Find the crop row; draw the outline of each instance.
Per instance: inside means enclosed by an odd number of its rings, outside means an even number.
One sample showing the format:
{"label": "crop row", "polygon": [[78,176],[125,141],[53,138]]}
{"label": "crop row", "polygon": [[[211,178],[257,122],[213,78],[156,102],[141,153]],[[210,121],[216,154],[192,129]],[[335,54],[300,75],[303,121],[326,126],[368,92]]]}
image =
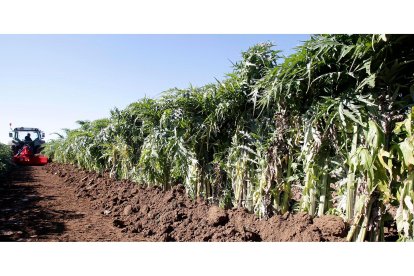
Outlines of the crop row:
{"label": "crop row", "polygon": [[257,44],[241,54],[242,58],[224,80],[201,87],[168,90],[158,99],[145,98],[132,104],[123,110],[112,109],[110,118],[93,121],[79,121],[79,129],[69,130],[48,145],[46,151],[55,161],[74,164],[86,169],[99,172],[108,171],[113,177],[132,180],[142,185],[156,185],[167,189],[178,183],[183,183],[190,198],[203,197],[225,208],[235,206],[244,207],[262,218],[291,211],[302,211],[314,216],[332,214],[340,216],[351,225],[348,237],[350,241],[384,241],[384,225],[396,223],[401,240],[413,239],[414,161],[413,125],[414,65],[414,37],[410,35],[319,35],[312,37],[278,65],[281,53],[270,43]]}

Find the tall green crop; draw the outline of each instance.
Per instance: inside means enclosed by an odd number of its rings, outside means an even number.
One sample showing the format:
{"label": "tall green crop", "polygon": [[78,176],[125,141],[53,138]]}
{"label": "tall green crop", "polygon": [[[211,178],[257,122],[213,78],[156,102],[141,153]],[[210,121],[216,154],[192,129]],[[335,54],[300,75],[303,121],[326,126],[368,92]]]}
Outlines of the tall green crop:
{"label": "tall green crop", "polygon": [[0,175],[2,175],[11,169],[12,165],[11,163],[11,159],[12,153],[10,147],[4,144],[0,143]]}

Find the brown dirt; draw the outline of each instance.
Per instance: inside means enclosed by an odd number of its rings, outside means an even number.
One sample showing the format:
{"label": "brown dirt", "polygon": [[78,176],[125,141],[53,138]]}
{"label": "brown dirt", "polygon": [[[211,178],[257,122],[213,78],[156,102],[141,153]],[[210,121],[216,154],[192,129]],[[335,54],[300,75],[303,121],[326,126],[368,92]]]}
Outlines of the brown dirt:
{"label": "brown dirt", "polygon": [[39,241],[246,241],[343,241],[346,234],[346,226],[340,218],[329,216],[313,219],[305,214],[287,214],[283,216],[274,216],[267,220],[261,220],[241,209],[223,210],[200,199],[192,201],[186,196],[184,187],[179,185],[166,192],[158,188],[144,188],[127,181],[115,181],[108,176],[83,171],[70,165],[50,164],[44,167],[21,167],[0,183],[0,191],[2,195],[0,199],[0,240]]}
{"label": "brown dirt", "polygon": [[41,167],[18,167],[15,171],[0,180],[0,241],[117,241],[146,240],[139,236],[129,237],[112,225],[112,219],[103,216],[91,207],[91,201],[86,198],[78,198],[73,187],[64,184],[61,178],[51,174]]}

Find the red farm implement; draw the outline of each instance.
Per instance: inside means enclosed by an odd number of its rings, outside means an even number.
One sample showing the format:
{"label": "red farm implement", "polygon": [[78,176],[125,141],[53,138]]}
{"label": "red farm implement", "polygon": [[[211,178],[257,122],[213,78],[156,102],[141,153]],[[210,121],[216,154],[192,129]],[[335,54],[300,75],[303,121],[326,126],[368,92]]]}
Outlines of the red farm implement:
{"label": "red farm implement", "polygon": [[48,158],[40,153],[45,143],[43,139],[45,137],[45,133],[36,128],[19,127],[12,130],[9,134],[9,137],[13,139],[9,144],[11,147],[13,154],[12,161],[19,165],[27,165],[31,166],[44,165],[48,163]]}

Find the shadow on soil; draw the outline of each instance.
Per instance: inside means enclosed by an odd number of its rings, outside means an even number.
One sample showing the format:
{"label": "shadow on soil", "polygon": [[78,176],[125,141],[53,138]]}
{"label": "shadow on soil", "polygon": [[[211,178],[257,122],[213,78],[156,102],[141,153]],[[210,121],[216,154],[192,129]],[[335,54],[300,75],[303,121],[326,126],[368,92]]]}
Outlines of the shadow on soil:
{"label": "shadow on soil", "polygon": [[0,178],[0,241],[31,241],[41,240],[52,234],[62,234],[65,230],[65,226],[62,221],[66,219],[77,219],[83,217],[83,215],[63,210],[53,210],[40,206],[39,202],[53,199],[53,197],[47,197],[39,195],[36,191],[36,181],[33,176],[31,167],[17,167],[14,171]]}

